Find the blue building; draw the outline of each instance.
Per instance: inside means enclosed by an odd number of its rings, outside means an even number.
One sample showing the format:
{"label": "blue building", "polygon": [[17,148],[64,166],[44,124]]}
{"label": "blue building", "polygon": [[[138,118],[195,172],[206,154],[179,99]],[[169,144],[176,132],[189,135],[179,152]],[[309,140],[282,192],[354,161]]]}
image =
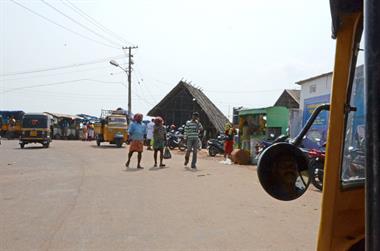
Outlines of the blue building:
{"label": "blue building", "polygon": [[[327,73],[296,82],[296,84],[301,85],[300,104],[300,108],[302,116],[302,120],[299,121],[302,127],[304,126],[316,107],[322,104],[330,103],[332,76],[332,72]],[[318,147],[327,140],[327,135],[329,116],[329,111],[323,111],[317,118],[313,125],[310,129],[304,144],[306,148],[313,148]],[[358,119],[355,120],[358,125],[352,125],[356,128],[359,125],[361,120],[364,121],[364,105],[363,101],[364,89],[364,84],[363,65],[357,67],[355,74],[354,82],[352,88],[357,95],[354,95],[355,99],[354,101],[357,111],[354,115],[362,118]]]}

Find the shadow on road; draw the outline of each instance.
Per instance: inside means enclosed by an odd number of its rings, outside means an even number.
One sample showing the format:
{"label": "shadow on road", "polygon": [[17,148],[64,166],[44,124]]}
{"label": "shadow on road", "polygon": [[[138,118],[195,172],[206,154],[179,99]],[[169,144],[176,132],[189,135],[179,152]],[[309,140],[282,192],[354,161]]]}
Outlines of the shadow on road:
{"label": "shadow on road", "polygon": [[145,169],[141,169],[128,167],[129,168],[124,168],[123,171],[128,172],[136,172],[144,170]]}
{"label": "shadow on road", "polygon": [[147,170],[151,171],[157,171],[169,168],[168,166],[163,166],[165,167],[152,167]]}
{"label": "shadow on road", "polygon": [[30,150],[43,149],[47,149],[49,148],[45,148],[42,146],[32,146],[26,147],[26,145],[23,149],[19,147],[13,149],[18,150]]}
{"label": "shadow on road", "polygon": [[101,145],[99,146],[95,145],[91,145],[92,148],[101,149],[125,149],[125,146],[120,147],[122,148],[117,148],[116,145]]}
{"label": "shadow on road", "polygon": [[185,170],[184,171],[194,172],[198,172],[200,170],[196,169],[195,169],[185,166]]}

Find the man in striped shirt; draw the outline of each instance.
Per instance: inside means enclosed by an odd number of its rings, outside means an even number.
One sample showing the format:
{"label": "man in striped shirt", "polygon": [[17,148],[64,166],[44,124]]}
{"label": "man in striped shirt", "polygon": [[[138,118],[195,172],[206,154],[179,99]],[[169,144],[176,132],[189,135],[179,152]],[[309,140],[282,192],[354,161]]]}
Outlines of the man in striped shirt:
{"label": "man in striped shirt", "polygon": [[199,113],[195,111],[192,115],[192,119],[186,122],[185,131],[184,136],[187,141],[187,151],[185,157],[185,166],[188,164],[191,151],[193,151],[192,159],[191,168],[196,169],[197,155],[199,140],[199,133],[204,130],[199,120]]}

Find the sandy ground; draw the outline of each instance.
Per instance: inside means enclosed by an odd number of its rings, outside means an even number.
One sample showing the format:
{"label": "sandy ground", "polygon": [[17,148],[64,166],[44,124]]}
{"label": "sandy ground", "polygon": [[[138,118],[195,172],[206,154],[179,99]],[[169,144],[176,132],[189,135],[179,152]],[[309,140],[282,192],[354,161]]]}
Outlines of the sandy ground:
{"label": "sandy ground", "polygon": [[172,151],[174,157],[166,162],[167,167],[162,169],[153,168],[152,151],[145,151],[143,155],[144,170],[136,170],[136,156],[134,156],[129,170],[124,169],[127,147],[119,149],[109,145],[97,147],[94,142],[62,141],[54,141],[49,149],[44,149],[36,145],[27,146],[21,151],[17,141],[3,141],[0,150],[0,250],[159,250],[315,250],[319,219],[321,194],[312,188],[299,199],[291,202],[280,202],[268,196],[260,186],[254,166],[225,165],[220,163],[221,157],[213,158],[202,152],[198,164],[199,171],[192,171],[183,167],[183,153]]}

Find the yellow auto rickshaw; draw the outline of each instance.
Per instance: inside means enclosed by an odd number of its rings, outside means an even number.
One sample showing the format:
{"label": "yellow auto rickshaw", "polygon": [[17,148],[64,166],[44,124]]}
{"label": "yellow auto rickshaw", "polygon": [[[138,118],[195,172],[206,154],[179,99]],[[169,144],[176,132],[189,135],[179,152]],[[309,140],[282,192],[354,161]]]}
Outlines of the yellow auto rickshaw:
{"label": "yellow auto rickshaw", "polygon": [[98,147],[101,145],[101,142],[108,142],[111,144],[115,144],[119,148],[122,146],[124,142],[126,143],[128,139],[128,126],[127,119],[125,115],[115,114],[111,114],[101,119],[101,122],[95,123],[94,127],[95,131],[95,136]]}
{"label": "yellow auto rickshaw", "polygon": [[25,145],[31,143],[38,143],[42,144],[44,148],[48,148],[50,144],[51,140],[51,123],[52,119],[49,115],[41,113],[26,113],[23,117],[22,122],[22,126],[20,140],[19,144],[22,149]]}
{"label": "yellow auto rickshaw", "polygon": [[[330,114],[323,181],[323,191],[317,249],[321,251],[338,250],[380,250],[380,132],[379,128],[380,118],[380,2],[376,0],[330,0],[333,32],[333,38],[336,38],[336,50],[329,110]],[[309,163],[307,157],[298,146],[307,127],[303,132],[289,143],[277,143],[267,148],[262,154],[259,160],[257,170],[260,182],[264,189],[273,197],[280,200],[295,200],[307,191],[309,176],[307,171]],[[356,69],[357,56],[364,51],[364,95],[360,96],[360,91],[355,86],[354,77]],[[364,34],[364,43],[360,48],[361,35]],[[359,115],[363,106],[364,116]]]}

